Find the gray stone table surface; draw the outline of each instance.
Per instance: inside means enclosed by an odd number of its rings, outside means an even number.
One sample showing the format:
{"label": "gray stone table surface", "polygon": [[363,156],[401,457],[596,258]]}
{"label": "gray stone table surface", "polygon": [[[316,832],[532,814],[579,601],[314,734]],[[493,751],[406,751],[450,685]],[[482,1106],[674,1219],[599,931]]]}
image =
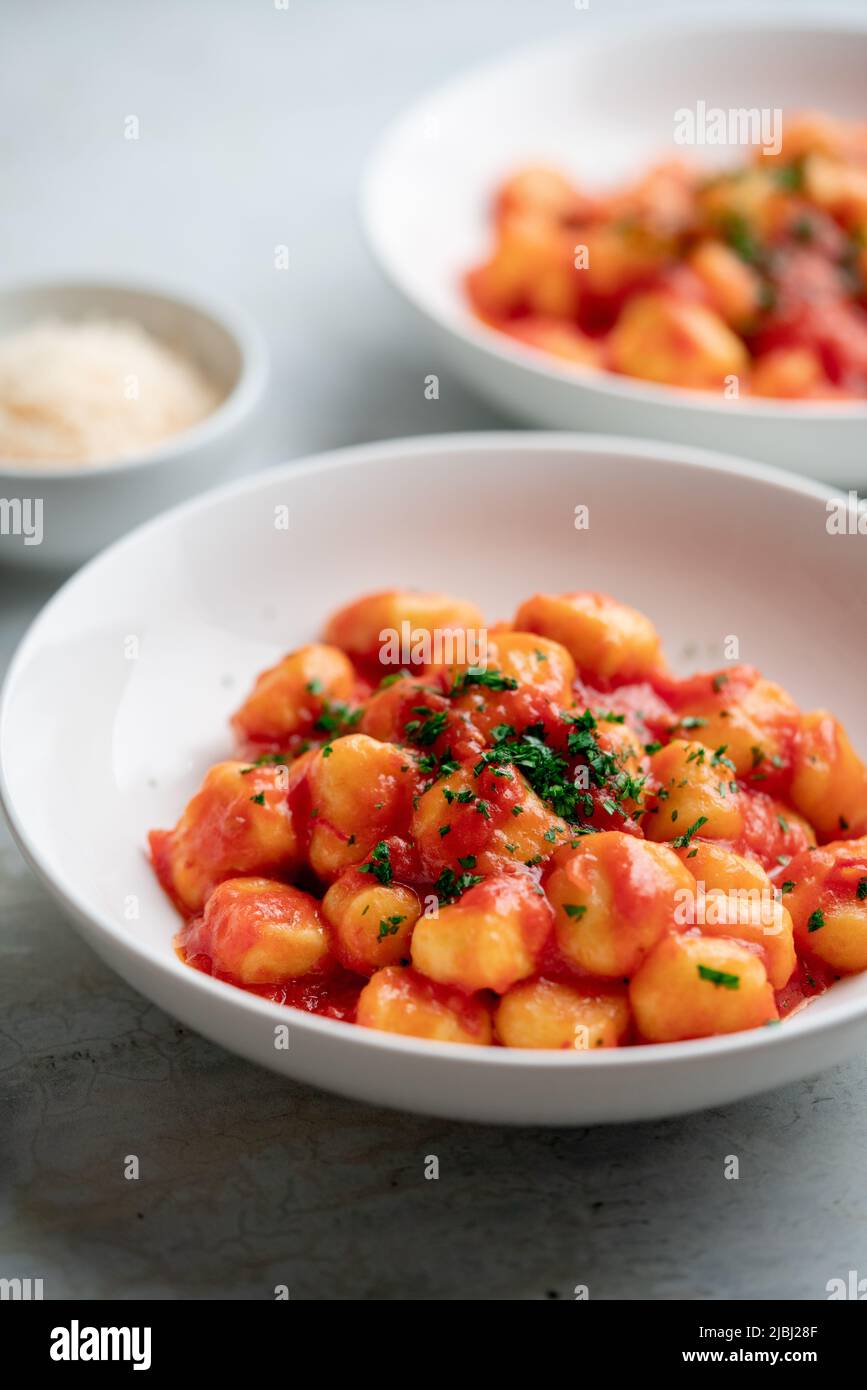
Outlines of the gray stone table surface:
{"label": "gray stone table surface", "polygon": [[[270,1298],[284,1284],[294,1299],[571,1298],[580,1283],[596,1298],[825,1298],[827,1280],[867,1266],[865,1058],[763,1098],[676,1121],[592,1130],[550,1131],[467,1126],[364,1108],[262,1072],[183,1029],[112,975],[79,940],[28,872],[3,826],[0,830],[0,1275],[41,1277],[49,1297]],[[319,448],[383,436],[504,424],[457,382],[371,266],[361,241],[354,204],[358,171],[379,130],[415,93],[483,57],[545,35],[666,12],[654,6],[596,0],[584,11],[569,0],[381,0],[365,4],[334,0],[201,0],[197,3],[5,0],[0,17],[0,149],[3,273],[19,277],[76,271],[147,274],[230,292],[256,314],[270,339],[275,375],[250,468]],[[24,577],[0,566],[0,667],[58,579]],[[425,402],[422,381],[429,370],[441,375],[440,401]],[[275,275],[273,249],[290,247],[290,274]],[[141,1163],[138,1182],[124,1179],[124,1159],[134,1153]],[[139,116],[140,141],[123,140],[123,121]],[[439,1157],[439,1181],[423,1177],[428,1155]],[[724,1176],[729,1154],[739,1158],[739,1180]]]}

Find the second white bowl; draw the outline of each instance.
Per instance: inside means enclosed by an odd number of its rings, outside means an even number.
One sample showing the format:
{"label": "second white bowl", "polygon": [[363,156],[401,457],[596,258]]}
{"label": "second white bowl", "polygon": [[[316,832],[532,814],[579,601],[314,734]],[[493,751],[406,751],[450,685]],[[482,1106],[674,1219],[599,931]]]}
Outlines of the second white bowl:
{"label": "second white bowl", "polygon": [[814,24],[675,26],[658,22],[646,30],[583,36],[578,15],[575,36],[479,68],[419,102],[386,133],[369,166],[362,192],[364,218],[372,250],[388,276],[433,328],[444,353],[480,391],[512,415],[542,426],[619,433],[723,449],[847,486],[867,484],[867,402],[838,404],[740,399],[651,384],[608,373],[577,368],[529,348],[482,324],[471,311],[462,290],[463,274],[487,255],[491,244],[490,198],[503,177],[525,163],[554,164],[588,187],[604,187],[636,175],[660,158],[690,155],[700,162],[729,163],[747,158],[751,151],[714,147],[685,151],[673,141],[675,112],[703,100],[709,108],[820,108],[848,118],[866,118],[867,27]]}

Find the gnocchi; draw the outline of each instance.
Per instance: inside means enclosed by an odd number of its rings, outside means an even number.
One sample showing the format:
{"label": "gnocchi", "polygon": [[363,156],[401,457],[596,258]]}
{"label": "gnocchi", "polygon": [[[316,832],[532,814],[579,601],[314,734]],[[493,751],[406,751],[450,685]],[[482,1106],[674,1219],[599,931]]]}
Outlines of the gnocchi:
{"label": "gnocchi", "polygon": [[[212,766],[173,829],[150,832],[151,858],[159,880],[184,918],[176,946],[186,964],[278,1001],[366,1027],[449,1043],[581,1052],[710,1036],[775,1023],[843,974],[867,970],[867,771],[838,721],[826,711],[802,712],[784,688],[742,663],[684,678],[670,673],[653,623],[637,610],[599,592],[537,593],[518,606],[513,621],[486,628],[476,605],[443,594],[390,590],[351,602],[327,623],[323,639],[291,651],[261,675],[231,721],[239,756]],[[544,186],[531,179],[508,189],[515,213]],[[553,178],[543,195],[555,206],[565,191]],[[388,656],[385,636],[396,626],[399,645]]]}
{"label": "gnocchi", "polygon": [[557,170],[533,165],[514,171],[494,194],[491,255],[466,273],[464,287],[471,308],[489,326],[517,341],[587,371],[608,371],[667,386],[714,392],[732,398],[745,394],[786,399],[862,399],[867,397],[867,259],[863,247],[867,216],[867,126],[812,113],[787,113],[781,151],[774,156],[765,148],[749,163],[711,172],[687,163],[663,162],[626,187],[597,195],[579,187]]}

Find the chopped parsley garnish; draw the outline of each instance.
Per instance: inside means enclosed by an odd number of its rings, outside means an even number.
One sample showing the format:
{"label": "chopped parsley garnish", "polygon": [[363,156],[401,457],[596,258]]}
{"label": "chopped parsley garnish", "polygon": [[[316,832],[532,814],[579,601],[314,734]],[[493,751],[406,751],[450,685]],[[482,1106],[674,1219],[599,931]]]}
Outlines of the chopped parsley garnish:
{"label": "chopped parsley garnish", "polygon": [[428,706],[415,706],[411,712],[424,716],[424,718],[411,720],[405,724],[405,733],[412,742],[422,746],[431,746],[446,728],[448,723],[448,713],[444,711],[433,712]]}
{"label": "chopped parsley garnish", "polygon": [[785,895],[794,891],[796,884],[794,880],[785,880],[781,886],[781,893]]}
{"label": "chopped parsley garnish", "polygon": [[813,911],[808,919],[807,926],[808,932],[812,933],[824,927],[825,923],[824,913],[820,908]]}
{"label": "chopped parsley garnish", "polygon": [[714,692],[719,693],[723,686],[728,682],[729,678],[728,674],[724,673],[719,673],[714,676],[711,683]]}
{"label": "chopped parsley garnish", "polygon": [[803,166],[799,161],[788,165],[782,166],[773,171],[774,178],[779,187],[787,191],[797,191],[803,187],[804,177]]}
{"label": "chopped parsley garnish", "polygon": [[449,747],[439,759],[435,753],[419,755],[417,759],[417,766],[422,773],[434,774],[435,780],[458,771],[460,766],[459,762],[452,757],[452,751]]}
{"label": "chopped parsley garnish", "polygon": [[449,902],[461,896],[464,892],[482,882],[483,876],[465,872],[457,876],[452,869],[446,867],[441,872],[434,885],[434,890],[441,902]]}
{"label": "chopped parsley garnish", "polygon": [[586,905],[582,905],[569,903],[564,903],[563,908],[567,915],[571,919],[580,919],[586,913],[587,909]]}
{"label": "chopped parsley garnish", "polygon": [[729,973],[699,964],[697,968],[700,978],[712,983],[716,986],[731,989],[739,989],[740,975]]}
{"label": "chopped parsley garnish", "polygon": [[856,898],[861,901],[867,899],[867,878],[863,878],[859,880],[856,891]]}
{"label": "chopped parsley garnish", "polygon": [[687,716],[679,721],[679,726],[685,730],[690,730],[699,728],[707,725],[708,721],[706,718],[697,716]]}
{"label": "chopped parsley garnish", "polygon": [[449,692],[452,697],[473,686],[480,686],[495,691],[509,691],[518,689],[518,681],[514,678],[505,676],[497,670],[471,666],[459,676]]}
{"label": "chopped parsley garnish", "polygon": [[747,220],[739,214],[731,213],[724,220],[724,233],[729,245],[742,260],[751,265],[759,265],[764,259],[764,250]]}
{"label": "chopped parsley garnish", "polygon": [[390,848],[384,840],[380,840],[375,846],[371,853],[369,862],[359,866],[359,871],[372,874],[382,885],[389,885],[393,877],[393,872],[390,860]]}
{"label": "chopped parsley garnish", "polygon": [[261,806],[265,806],[265,795],[263,791],[259,793],[251,796],[249,800],[254,803]]}
{"label": "chopped parsley garnish", "polygon": [[316,695],[321,694],[324,688],[322,681],[318,678],[314,678],[306,684],[305,688],[308,693]]}
{"label": "chopped parsley garnish", "polygon": [[268,753],[259,756],[252,765],[241,770],[241,775],[248,775],[259,767],[267,765],[288,765],[290,759],[287,755],[280,753]]}
{"label": "chopped parsley garnish", "polygon": [[354,709],[342,702],[331,702],[324,699],[322,710],[314,725],[314,729],[329,733],[340,733],[355,726],[362,717],[363,711],[361,707]]}
{"label": "chopped parsley garnish", "polygon": [[388,936],[396,934],[401,923],[406,920],[405,915],[400,915],[396,914],[380,920],[378,932],[377,941],[382,941]]}
{"label": "chopped parsley garnish", "polygon": [[693,837],[707,821],[708,817],[700,816],[683,834],[675,838],[671,843],[674,848],[684,848],[688,847]]}

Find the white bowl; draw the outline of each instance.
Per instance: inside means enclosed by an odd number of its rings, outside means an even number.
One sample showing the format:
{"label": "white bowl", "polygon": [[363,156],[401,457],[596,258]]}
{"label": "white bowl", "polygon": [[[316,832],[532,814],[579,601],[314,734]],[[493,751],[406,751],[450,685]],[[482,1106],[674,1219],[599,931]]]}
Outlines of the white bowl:
{"label": "white bowl", "polygon": [[[532,590],[598,587],[639,605],[657,621],[671,658],[689,667],[720,662],[724,636],[738,635],[742,659],[760,664],[808,707],[828,702],[848,724],[857,747],[867,751],[867,650],[859,639],[867,594],[862,538],[827,534],[824,489],[762,467],[666,445],[544,434],[473,434],[362,446],[257,475],[174,510],[119,542],[68,582],[37,619],[14,657],[0,705],[0,796],[17,840],[30,863],[100,955],[143,994],[203,1034],[273,1069],[366,1101],[472,1120],[568,1124],[649,1118],[727,1102],[837,1063],[867,1042],[867,976],[846,979],[781,1026],[712,1039],[581,1055],[437,1044],[394,1036],[280,1007],[185,967],[171,948],[178,922],[144,856],[147,829],[173,824],[207,767],[231,748],[227,719],[258,671],[288,648],[314,637],[329,610],[361,592],[391,583],[446,588],[477,600],[491,619],[508,614]],[[274,1027],[289,1025],[289,1050],[274,1050]],[[590,506],[590,530],[574,529],[577,504]],[[290,530],[275,528],[275,508],[289,507]]]}
{"label": "white bowl", "polygon": [[675,112],[704,100],[708,108],[823,108],[846,117],[867,118],[867,29],[850,20],[842,27],[807,21],[796,26],[778,20],[756,27],[740,19],[728,26],[656,21],[647,29],[621,24],[617,33],[584,35],[576,14],[569,36],[475,70],[419,102],[389,129],[371,160],[362,187],[363,218],[374,254],[391,280],[432,327],[444,354],[483,394],[515,416],[546,427],[613,432],[720,448],[849,486],[867,483],[867,402],[834,404],[724,398],[577,367],[527,347],[485,326],[473,315],[462,292],[462,274],[488,254],[492,240],[490,197],[505,175],[526,162],[558,165],[589,187],[601,187],[633,176],[661,157],[690,156],[710,164],[743,160],[750,151],[712,146],[690,151],[674,143]]}
{"label": "white bowl", "polygon": [[200,422],[149,450],[112,461],[86,465],[20,464],[0,459],[0,500],[22,506],[25,521],[36,514],[27,505],[41,502],[42,540],[32,544],[24,528],[6,523],[0,536],[0,562],[39,568],[67,568],[77,565],[133,526],[173,504],[225,480],[238,471],[239,455],[268,376],[266,351],[258,330],[235,308],[178,295],[162,288],[133,284],[106,284],[75,281],[16,286],[0,289],[0,334],[5,335],[46,317],[74,320],[95,316],[130,319],[195,362],[222,393],[220,405]]}

